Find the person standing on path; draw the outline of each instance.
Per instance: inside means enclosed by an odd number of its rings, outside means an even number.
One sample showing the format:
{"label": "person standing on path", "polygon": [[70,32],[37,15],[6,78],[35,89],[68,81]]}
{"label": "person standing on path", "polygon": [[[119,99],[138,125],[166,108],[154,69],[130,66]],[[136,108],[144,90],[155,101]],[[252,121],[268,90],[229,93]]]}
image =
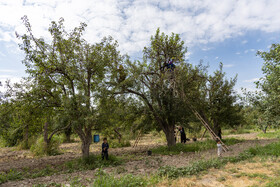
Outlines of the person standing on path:
{"label": "person standing on path", "polygon": [[217,151],[218,157],[221,157],[222,152],[222,148],[221,141],[218,139],[216,140],[217,144]]}
{"label": "person standing on path", "polygon": [[108,154],[109,144],[107,142],[107,138],[105,138],[103,139],[102,148],[102,160],[104,160],[104,156],[107,161],[108,159]]}

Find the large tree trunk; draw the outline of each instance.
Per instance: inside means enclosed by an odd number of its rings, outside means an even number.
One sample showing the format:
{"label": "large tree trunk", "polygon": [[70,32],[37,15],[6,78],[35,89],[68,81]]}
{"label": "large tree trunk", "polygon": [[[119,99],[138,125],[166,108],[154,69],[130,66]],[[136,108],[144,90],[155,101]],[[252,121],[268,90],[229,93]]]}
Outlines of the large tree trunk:
{"label": "large tree trunk", "polygon": [[165,124],[163,128],[163,130],[165,134],[167,142],[168,147],[174,146],[176,144],[174,136],[174,127],[176,126],[172,125]]}
{"label": "large tree trunk", "polygon": [[49,138],[48,137],[49,131],[48,126],[49,128],[49,123],[47,122],[45,122],[44,127],[44,141],[48,146],[49,142]]}
{"label": "large tree trunk", "polygon": [[46,151],[48,155],[49,153],[49,148],[50,140],[48,136],[49,134],[49,125],[48,120],[46,123],[45,121],[44,128],[44,141],[46,144],[45,143],[45,148],[44,148]]}
{"label": "large tree trunk", "polygon": [[92,141],[92,137],[91,128],[86,128],[85,126],[84,131],[80,128],[75,128],[76,133],[78,134],[82,142],[81,148],[82,150],[82,156],[85,157],[89,157],[90,149],[90,145]]}
{"label": "large tree trunk", "polygon": [[264,125],[266,126],[262,128],[263,133],[266,133],[267,131],[268,125]]}
{"label": "large tree trunk", "polygon": [[222,135],[220,134],[222,134],[220,125],[216,122],[214,120],[214,123],[213,130],[216,135],[221,139],[222,139]]}
{"label": "large tree trunk", "polygon": [[89,157],[90,148],[91,140],[87,139],[86,140],[82,142],[82,147],[81,145],[82,151],[82,156],[85,157]]}

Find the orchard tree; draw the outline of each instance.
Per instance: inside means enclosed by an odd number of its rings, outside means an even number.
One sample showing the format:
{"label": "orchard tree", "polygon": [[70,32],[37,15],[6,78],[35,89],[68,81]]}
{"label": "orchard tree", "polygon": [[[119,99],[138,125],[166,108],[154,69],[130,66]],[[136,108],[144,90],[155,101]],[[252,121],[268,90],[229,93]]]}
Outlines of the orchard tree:
{"label": "orchard tree", "polygon": [[42,117],[39,103],[35,101],[35,99],[29,89],[30,84],[27,82],[22,80],[21,83],[12,84],[7,80],[7,89],[5,93],[5,100],[1,106],[2,111],[0,112],[1,118],[4,121],[0,123],[5,126],[2,132],[6,134],[2,136],[5,137],[8,146],[13,146],[19,143],[21,144],[22,148],[29,148],[30,144],[29,143],[29,137],[38,134],[41,130],[41,123],[42,125],[41,117]]}
{"label": "orchard tree", "polygon": [[220,69],[215,71],[213,75],[209,75],[208,79],[208,83],[206,89],[206,97],[207,109],[207,113],[209,117],[210,124],[212,124],[212,128],[216,135],[218,135],[221,139],[221,130],[222,126],[228,126],[233,127],[241,124],[242,120],[241,112],[241,106],[237,104],[237,96],[234,90],[235,85],[237,80],[237,77],[229,80],[225,78],[225,72],[222,71],[223,66],[221,62]]}
{"label": "orchard tree", "polygon": [[[198,69],[193,67],[185,62],[184,57],[187,51],[187,49],[178,34],[171,33],[171,36],[166,35],[158,29],[155,35],[151,37],[151,44],[143,49],[143,62],[138,61],[132,62],[128,59],[126,59],[125,63],[120,65],[124,68],[119,68],[120,72],[111,77],[111,83],[113,94],[123,94],[136,96],[139,100],[143,102],[153,119],[159,128],[162,129],[165,134],[168,146],[175,145],[174,132],[175,124],[188,119],[189,113],[187,107],[178,96],[176,93],[178,88],[173,84],[176,84],[177,80],[195,80],[200,72]],[[167,68],[168,61],[172,61],[176,67],[174,68]],[[191,81],[186,83],[186,85],[192,84],[195,85],[197,84]],[[192,87],[186,87],[187,91],[190,91]],[[193,90],[198,90],[197,88]]]}
{"label": "orchard tree", "polygon": [[[233,127],[239,125],[242,121],[242,117],[240,112],[241,106],[235,102],[237,102],[237,97],[234,91],[234,87],[237,79],[236,77],[232,79],[226,79],[225,74],[222,69],[222,62],[220,65],[220,69],[215,71],[213,75],[209,75],[207,71],[208,66],[203,66],[201,61],[199,65],[192,68],[192,66],[183,69],[183,72],[180,68],[181,76],[177,76],[177,85],[182,101],[188,108],[183,110],[186,114],[193,112],[193,110],[197,111],[204,120],[208,123],[215,133],[217,135],[221,138],[221,131],[222,127],[227,126]],[[188,115],[184,116],[189,118],[188,121],[191,122],[199,122],[194,115]]]}
{"label": "orchard tree", "polygon": [[25,52],[26,56],[23,62],[27,68],[30,77],[34,78],[37,82],[45,91],[46,97],[53,97],[54,100],[60,102],[61,107],[71,123],[74,130],[78,135],[82,142],[82,155],[85,157],[89,156],[89,149],[92,139],[92,128],[99,125],[97,122],[98,114],[97,109],[98,99],[102,96],[103,84],[108,73],[108,67],[111,66],[121,60],[119,53],[116,49],[118,45],[111,37],[103,39],[100,43],[90,44],[82,38],[86,25],[83,23],[78,27],[74,28],[70,33],[66,32],[63,24],[64,20],[60,19],[58,23],[52,22],[49,30],[52,40],[48,44],[44,39],[35,37],[32,32],[31,26],[26,16],[22,18],[27,30],[26,34],[17,36],[22,40],[21,49]]}
{"label": "orchard tree", "polygon": [[264,60],[264,64],[262,68],[262,69],[264,76],[257,83],[257,87],[261,89],[264,94],[265,98],[265,100],[268,104],[267,103],[266,107],[269,112],[269,118],[273,117],[276,121],[279,116],[280,112],[280,44],[272,44],[270,49],[268,52],[264,52],[258,51],[257,55],[259,55]]}
{"label": "orchard tree", "polygon": [[245,98],[244,98],[252,109],[250,112],[254,123],[257,127],[258,128],[264,132],[262,133],[266,133],[268,128],[271,127],[275,128],[279,126],[280,121],[280,117],[275,115],[273,111],[274,103],[271,103],[271,101],[269,97],[261,91],[251,92],[246,92],[246,90],[244,90]]}

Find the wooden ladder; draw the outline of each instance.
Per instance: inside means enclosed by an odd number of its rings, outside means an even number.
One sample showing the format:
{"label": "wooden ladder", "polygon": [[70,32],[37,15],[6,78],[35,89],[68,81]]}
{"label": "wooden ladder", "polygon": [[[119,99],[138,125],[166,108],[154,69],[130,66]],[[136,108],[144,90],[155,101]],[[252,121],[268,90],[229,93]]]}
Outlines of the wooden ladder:
{"label": "wooden ladder", "polygon": [[214,140],[219,140],[221,143],[222,147],[225,152],[229,151],[229,149],[220,138],[220,137],[215,134],[215,133],[211,128],[205,121],[197,111],[192,108],[191,109],[192,111],[195,115],[200,121],[211,135]]}
{"label": "wooden ladder", "polygon": [[136,148],[137,147],[139,142],[140,142],[142,134],[141,130],[140,130],[137,137],[136,138],[135,142],[134,143],[133,148]]}

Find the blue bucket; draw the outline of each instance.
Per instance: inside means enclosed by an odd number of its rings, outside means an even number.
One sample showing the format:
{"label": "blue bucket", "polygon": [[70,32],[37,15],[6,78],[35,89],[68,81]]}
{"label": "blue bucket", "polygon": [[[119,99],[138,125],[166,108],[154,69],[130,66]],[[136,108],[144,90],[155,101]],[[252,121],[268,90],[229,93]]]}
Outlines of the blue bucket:
{"label": "blue bucket", "polygon": [[98,134],[96,134],[96,136],[95,134],[93,138],[94,142],[94,143],[98,143],[100,140],[100,138]]}

